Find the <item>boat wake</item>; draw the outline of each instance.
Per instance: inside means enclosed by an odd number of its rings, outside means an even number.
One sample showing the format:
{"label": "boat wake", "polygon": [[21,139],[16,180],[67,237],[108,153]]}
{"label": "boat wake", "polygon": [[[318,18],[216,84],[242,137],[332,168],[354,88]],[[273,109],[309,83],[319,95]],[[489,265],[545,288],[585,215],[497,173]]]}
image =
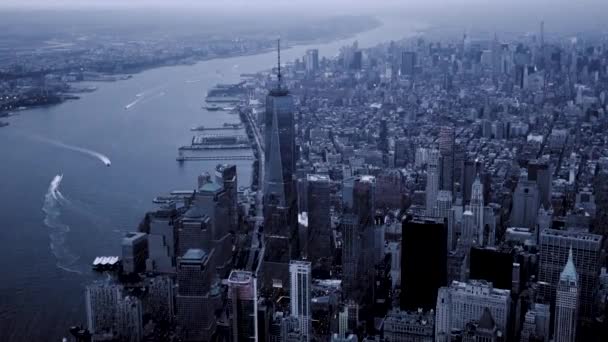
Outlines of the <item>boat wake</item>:
{"label": "boat wake", "polygon": [[150,92],[151,91],[146,91],[148,92],[144,92],[137,94],[136,95],[136,99],[130,103],[126,105],[125,105],[124,109],[127,110],[131,109],[133,107],[138,104],[147,102],[152,99],[166,95],[166,91],[161,91],[158,93],[149,96]]}
{"label": "boat wake", "polygon": [[60,174],[54,177],[50,184],[44,200],[42,211],[45,213],[44,224],[49,230],[50,248],[57,261],[57,267],[69,272],[81,274],[83,273],[74,266],[79,259],[79,257],[69,250],[66,244],[66,236],[70,231],[70,227],[61,221],[61,215],[62,209],[70,203],[58,189],[64,176]]}
{"label": "boat wake", "polygon": [[125,110],[128,110],[129,109],[135,105],[140,101],[140,98],[138,98],[138,99],[130,103],[125,106]]}
{"label": "boat wake", "polygon": [[88,149],[76,146],[69,145],[55,140],[39,137],[34,137],[38,140],[43,141],[52,145],[69,150],[81,153],[90,156],[99,160],[106,166],[111,166],[111,162],[108,157],[98,152]]}
{"label": "boat wake", "polygon": [[193,83],[197,83],[201,81],[200,79],[195,79],[197,80],[187,80],[184,82],[190,84]]}

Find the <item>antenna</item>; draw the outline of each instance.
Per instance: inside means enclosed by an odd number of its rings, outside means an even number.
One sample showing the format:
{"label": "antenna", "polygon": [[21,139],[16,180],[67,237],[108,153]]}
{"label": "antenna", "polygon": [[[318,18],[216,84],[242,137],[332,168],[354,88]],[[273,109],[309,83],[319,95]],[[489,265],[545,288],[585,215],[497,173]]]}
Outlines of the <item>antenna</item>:
{"label": "antenna", "polygon": [[280,37],[277,41],[278,62],[278,89],[282,88],[281,87],[281,82],[282,78],[281,71],[280,50]]}

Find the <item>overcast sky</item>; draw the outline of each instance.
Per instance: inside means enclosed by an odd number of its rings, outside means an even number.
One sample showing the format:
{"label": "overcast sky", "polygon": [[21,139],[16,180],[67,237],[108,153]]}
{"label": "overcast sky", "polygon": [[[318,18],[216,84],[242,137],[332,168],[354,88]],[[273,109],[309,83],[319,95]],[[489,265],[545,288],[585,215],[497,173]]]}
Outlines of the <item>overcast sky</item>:
{"label": "overcast sky", "polygon": [[285,12],[297,15],[307,14],[324,15],[351,14],[397,14],[410,17],[417,16],[423,20],[447,18],[451,20],[463,22],[470,20],[482,21],[486,23],[508,23],[514,26],[524,22],[529,23],[544,20],[555,26],[595,25],[602,28],[608,13],[608,0],[0,0],[0,8],[50,8],[54,9],[67,8],[116,8],[135,7],[152,9],[157,8],[170,8],[174,9],[193,8],[239,14],[272,13]]}

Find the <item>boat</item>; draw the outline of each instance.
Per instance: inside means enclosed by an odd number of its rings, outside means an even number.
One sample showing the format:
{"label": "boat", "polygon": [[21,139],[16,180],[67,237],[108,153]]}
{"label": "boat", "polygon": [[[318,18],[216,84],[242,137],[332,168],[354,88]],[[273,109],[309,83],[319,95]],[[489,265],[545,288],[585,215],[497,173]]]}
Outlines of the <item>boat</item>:
{"label": "boat", "polygon": [[212,104],[204,106],[205,109],[209,111],[216,111],[223,110],[223,108],[222,107],[215,104]]}
{"label": "boat", "polygon": [[200,131],[205,130],[205,126],[201,125],[200,126],[196,126],[191,128],[190,130],[193,131]]}
{"label": "boat", "polygon": [[5,127],[9,125],[9,123],[7,122],[0,122],[0,127]]}

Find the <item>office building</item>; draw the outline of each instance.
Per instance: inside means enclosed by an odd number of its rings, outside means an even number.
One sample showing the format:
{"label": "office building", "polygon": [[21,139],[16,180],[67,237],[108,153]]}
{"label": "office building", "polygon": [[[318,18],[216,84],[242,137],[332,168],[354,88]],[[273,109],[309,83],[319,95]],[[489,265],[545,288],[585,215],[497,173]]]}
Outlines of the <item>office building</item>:
{"label": "office building", "polygon": [[435,307],[438,289],[446,285],[447,277],[447,232],[443,220],[434,218],[420,217],[413,217],[409,216],[403,221],[402,228],[403,243],[401,267],[402,271],[401,280],[401,310],[416,310],[420,309],[429,310]]}
{"label": "office building", "polygon": [[216,299],[211,292],[211,285],[215,272],[215,268],[211,262],[213,259],[213,252],[207,253],[200,249],[188,249],[183,256],[178,259],[177,276],[177,290],[176,301],[178,333],[181,339],[185,341],[209,341],[215,329],[216,324],[214,299]]}
{"label": "office building", "polygon": [[296,163],[294,109],[293,99],[288,90],[283,87],[280,60],[280,49],[279,52],[278,74],[276,87],[270,91],[266,98],[266,109],[264,119],[264,132],[265,158],[263,190],[264,194],[264,226],[267,233],[277,235],[290,236],[295,228],[295,221],[297,216],[295,182],[294,178]]}
{"label": "office building", "polygon": [[376,178],[375,199],[375,206],[379,209],[401,209],[402,205],[402,182],[403,178],[401,172],[398,170],[390,169],[388,170],[384,170],[378,174]]}
{"label": "office building", "polygon": [[550,326],[550,306],[545,304],[533,303],[530,309],[526,312],[520,338],[520,342],[545,341],[549,341],[551,335]]}
{"label": "office building", "polygon": [[117,330],[120,337],[120,341],[129,342],[138,342],[142,341],[144,335],[143,322],[143,311],[142,304],[139,298],[132,296],[126,296],[118,302],[116,315],[117,321]]}
{"label": "office building", "polygon": [[519,180],[513,195],[513,204],[511,214],[511,225],[518,227],[533,228],[536,222],[540,201],[537,183],[526,179],[526,175],[523,175]]}
{"label": "office building", "polygon": [[578,277],[575,265],[574,265],[572,249],[569,249],[568,259],[560,275],[556,293],[554,332],[553,341],[558,342],[567,342],[576,341],[576,333],[578,317],[578,302],[579,296]]}
{"label": "office building", "polygon": [[358,284],[359,274],[360,270],[359,263],[360,254],[362,241],[359,232],[358,217],[354,214],[348,214],[348,213],[342,216],[341,224],[343,237],[342,256],[342,286],[344,294],[348,297],[352,296]]}
{"label": "office building", "polygon": [[421,309],[414,311],[402,311],[398,309],[394,309],[389,312],[384,320],[384,327],[383,329],[385,341],[388,342],[414,341],[419,342],[433,342],[435,314],[433,309],[425,312]]}
{"label": "office building", "polygon": [[217,164],[215,175],[217,184],[221,184],[226,194],[227,214],[229,221],[229,230],[234,232],[238,231],[238,222],[239,218],[238,211],[238,182],[237,169],[236,165],[228,164]]}
{"label": "office building", "polygon": [[414,75],[416,63],[417,56],[415,52],[409,51],[403,51],[401,57],[401,75],[405,75],[410,76]]}
{"label": "office building", "polygon": [[86,287],[85,292],[85,304],[87,319],[87,327],[90,333],[94,336],[102,336],[107,335],[111,336],[117,332],[117,308],[123,297],[123,286],[116,284],[94,284]]}
{"label": "office building", "polygon": [[291,311],[291,316],[297,318],[300,324],[299,329],[303,337],[303,341],[310,341],[311,317],[312,317],[310,309],[311,295],[311,263],[306,261],[292,261],[290,264],[290,289]]}
{"label": "office building", "polygon": [[427,213],[431,213],[436,202],[439,189],[440,185],[440,155],[438,150],[430,150],[429,153],[427,166],[426,189],[426,207]]}
{"label": "office building", "polygon": [[142,231],[148,233],[148,259],[146,262],[146,271],[149,272],[169,274],[175,273],[175,263],[177,235],[177,227],[178,215],[174,204],[162,206],[159,210],[147,213],[142,223],[143,227]]}
{"label": "office building", "polygon": [[172,277],[168,276],[156,276],[145,278],[144,282],[146,290],[146,294],[143,299],[144,314],[148,315],[155,323],[173,323],[174,319],[175,301],[175,283]]}
{"label": "office building", "polygon": [[465,330],[467,324],[473,321],[479,320],[483,313],[484,309],[488,309],[496,324],[496,328],[501,331],[505,332],[509,326],[510,309],[511,305],[510,291],[508,290],[494,288],[492,284],[485,281],[470,280],[469,282],[460,282],[454,281],[450,286],[441,288],[438,293],[436,305],[435,338],[437,342],[449,341],[452,330]]}
{"label": "office building", "polygon": [[440,189],[453,192],[454,188],[455,148],[455,128],[451,126],[443,126],[440,130],[438,139],[439,143],[440,159],[441,170],[440,173]]}
{"label": "office building", "polygon": [[309,174],[307,177],[307,196],[308,210],[307,214],[308,220],[308,228],[306,240],[307,249],[303,251],[308,259],[314,262],[318,262],[320,258],[327,258],[331,257],[331,236],[330,195],[330,180],[327,175],[315,174]]}
{"label": "office building", "polygon": [[477,176],[474,182],[473,181],[471,198],[470,205],[470,209],[473,214],[475,234],[475,240],[481,245],[485,245],[486,243],[484,240],[484,206],[483,189],[483,185]]}
{"label": "office building", "polygon": [[470,273],[468,278],[478,280],[485,280],[493,284],[494,287],[502,289],[511,289],[513,278],[514,262],[514,258],[512,249],[508,248],[476,247],[472,247],[470,251],[469,265]]}
{"label": "office building", "polygon": [[310,49],[306,51],[305,60],[305,65],[307,73],[312,74],[313,74],[319,70],[319,53],[318,49]]}
{"label": "office building", "polygon": [[142,272],[146,270],[146,261],[148,258],[148,243],[147,234],[138,232],[132,232],[125,234],[122,240],[122,264],[124,273],[129,274]]}
{"label": "office building", "polygon": [[545,229],[540,234],[540,246],[538,280],[548,284],[541,292],[545,300],[552,303],[555,298],[555,293],[563,267],[567,262],[570,248],[572,250],[574,263],[578,277],[577,285],[579,293],[579,318],[589,319],[593,317],[594,305],[595,301],[593,294],[596,287],[600,270],[600,257],[602,246],[602,236],[589,233],[573,231],[565,231],[550,229]]}
{"label": "office building", "polygon": [[541,159],[542,160],[533,160],[529,162],[527,168],[528,176],[528,180],[536,182],[539,192],[540,203],[542,207],[546,209],[550,208],[551,204],[552,182],[552,175],[553,171],[549,161]]}
{"label": "office building", "polygon": [[258,341],[257,296],[257,281],[253,274],[245,271],[233,270],[230,274],[228,281],[228,308],[230,323],[230,330],[232,341],[237,342],[247,342]]}

